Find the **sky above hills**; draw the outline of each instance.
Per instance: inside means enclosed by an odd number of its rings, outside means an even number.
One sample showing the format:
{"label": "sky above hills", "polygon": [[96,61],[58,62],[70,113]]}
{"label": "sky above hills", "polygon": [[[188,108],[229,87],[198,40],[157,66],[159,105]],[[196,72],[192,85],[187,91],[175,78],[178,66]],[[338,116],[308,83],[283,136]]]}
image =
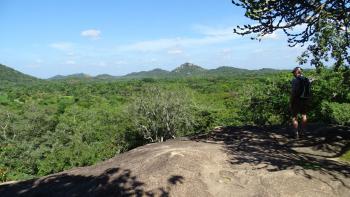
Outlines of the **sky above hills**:
{"label": "sky above hills", "polygon": [[113,75],[122,75],[132,72],[161,68],[167,70],[171,70],[185,62],[190,62],[206,68],[215,68],[219,66],[232,66],[240,68],[257,69],[264,67],[282,69],[288,69],[296,66],[296,58],[304,49],[300,47],[291,48],[287,46],[286,38],[283,34],[278,32],[263,38],[261,42],[251,40],[247,37],[243,37],[232,34],[235,26],[254,22],[244,18],[244,10],[233,5],[230,0],[178,0],[174,1],[166,0],[154,0],[150,1],[134,0],[126,1],[106,0],[102,1],[66,0],[55,1],[37,0],[0,0],[0,63],[4,64],[23,72],[41,78],[46,78],[59,74],[63,75],[82,72],[92,75],[105,73]]}

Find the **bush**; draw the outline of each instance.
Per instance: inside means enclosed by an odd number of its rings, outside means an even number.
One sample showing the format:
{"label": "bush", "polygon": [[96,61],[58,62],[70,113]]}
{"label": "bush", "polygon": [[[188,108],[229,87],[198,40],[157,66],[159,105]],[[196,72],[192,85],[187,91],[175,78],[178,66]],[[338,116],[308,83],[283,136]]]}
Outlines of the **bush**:
{"label": "bush", "polygon": [[1,168],[0,166],[0,184],[2,182],[6,182],[7,180],[7,173],[8,173],[6,169],[5,168]]}
{"label": "bush", "polygon": [[269,78],[261,84],[255,87],[250,95],[247,95],[247,99],[243,103],[240,113],[242,121],[246,124],[252,123],[256,125],[266,125],[285,124],[290,118],[289,101],[290,87],[290,83],[289,78]]}
{"label": "bush", "polygon": [[321,106],[321,107],[323,118],[326,122],[343,125],[350,125],[350,103],[345,103],[327,102],[323,102]]}
{"label": "bush", "polygon": [[[252,123],[257,125],[284,124],[290,120],[291,113],[289,107],[289,101],[291,86],[290,81],[293,77],[287,73],[264,79],[261,84],[257,84],[253,94],[247,96],[247,100],[243,104],[241,114],[242,121],[247,124]],[[343,79],[339,73],[326,70],[324,70],[317,76],[317,80],[312,83],[312,91],[313,95],[310,100],[308,113],[307,113],[309,121],[319,121],[321,120],[330,123],[345,125],[349,125],[350,115],[349,105],[350,100],[349,93],[349,86],[343,83]],[[314,72],[305,73],[305,76],[313,78]]]}
{"label": "bush", "polygon": [[341,155],[340,159],[345,161],[350,162],[350,150],[346,151],[343,155]]}
{"label": "bush", "polygon": [[187,134],[193,131],[196,123],[194,104],[187,90],[178,90],[180,89],[170,90],[155,86],[151,87],[147,87],[138,95],[136,97],[129,107],[129,114],[137,131],[141,133],[145,139],[151,142],[161,142],[168,139],[175,138],[178,136]]}

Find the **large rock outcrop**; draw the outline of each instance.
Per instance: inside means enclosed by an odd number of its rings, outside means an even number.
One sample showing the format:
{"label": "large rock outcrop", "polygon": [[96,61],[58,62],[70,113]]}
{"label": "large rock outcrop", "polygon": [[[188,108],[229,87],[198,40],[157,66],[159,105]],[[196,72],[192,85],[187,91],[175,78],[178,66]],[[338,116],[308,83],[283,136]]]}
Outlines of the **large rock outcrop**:
{"label": "large rock outcrop", "polygon": [[211,196],[316,196],[350,196],[350,169],[349,165],[333,159],[349,146],[350,132],[348,128],[311,128],[304,138],[300,140],[293,140],[286,130],[279,128],[235,127],[217,128],[210,134],[183,140],[171,140],[163,143],[151,144],[140,147],[93,166],[77,168],[37,179],[0,186],[0,196],[114,196],[194,196],[198,197]]}

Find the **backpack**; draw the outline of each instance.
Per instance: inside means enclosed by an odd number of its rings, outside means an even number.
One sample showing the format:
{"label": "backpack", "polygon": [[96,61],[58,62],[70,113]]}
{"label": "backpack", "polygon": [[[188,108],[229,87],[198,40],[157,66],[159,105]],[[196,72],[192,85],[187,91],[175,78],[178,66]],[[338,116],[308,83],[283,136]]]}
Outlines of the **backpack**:
{"label": "backpack", "polygon": [[299,96],[300,99],[309,99],[311,96],[311,83],[309,79],[305,77],[298,77],[299,83],[299,90],[298,92],[300,93]]}

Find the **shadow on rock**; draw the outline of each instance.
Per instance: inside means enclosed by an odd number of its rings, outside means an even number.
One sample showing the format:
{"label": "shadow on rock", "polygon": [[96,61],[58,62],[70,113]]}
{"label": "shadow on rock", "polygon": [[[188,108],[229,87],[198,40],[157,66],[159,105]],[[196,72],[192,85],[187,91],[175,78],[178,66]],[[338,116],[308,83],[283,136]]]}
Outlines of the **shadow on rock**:
{"label": "shadow on rock", "polygon": [[42,178],[6,185],[0,186],[0,193],[2,197],[27,196],[32,197],[51,196],[49,197],[76,196],[150,196],[169,196],[171,185],[175,185],[183,182],[184,177],[176,175],[171,176],[168,180],[169,185],[150,191],[145,191],[144,186],[146,184],[138,180],[136,176],[132,176],[131,171],[127,169],[111,168],[104,171],[101,175],[95,176],[86,176],[63,173]]}
{"label": "shadow on rock", "polygon": [[[336,179],[340,176],[350,178],[350,168],[348,164],[343,163],[330,159],[330,157],[336,157],[342,154],[349,149],[350,139],[350,128],[346,127],[328,127],[312,125],[308,129],[303,138],[299,140],[294,139],[288,129],[279,127],[256,127],[252,126],[238,127],[222,127],[217,129],[206,135],[198,136],[192,139],[209,143],[220,143],[224,144],[224,151],[230,155],[230,164],[248,164],[252,166],[256,169],[265,169],[272,172],[281,170],[292,169],[308,178],[314,178],[305,171],[312,170],[319,171],[323,174],[327,174]],[[350,188],[350,186],[343,184],[345,186]],[[325,150],[323,147],[329,147]],[[306,151],[299,151],[301,149]]]}

